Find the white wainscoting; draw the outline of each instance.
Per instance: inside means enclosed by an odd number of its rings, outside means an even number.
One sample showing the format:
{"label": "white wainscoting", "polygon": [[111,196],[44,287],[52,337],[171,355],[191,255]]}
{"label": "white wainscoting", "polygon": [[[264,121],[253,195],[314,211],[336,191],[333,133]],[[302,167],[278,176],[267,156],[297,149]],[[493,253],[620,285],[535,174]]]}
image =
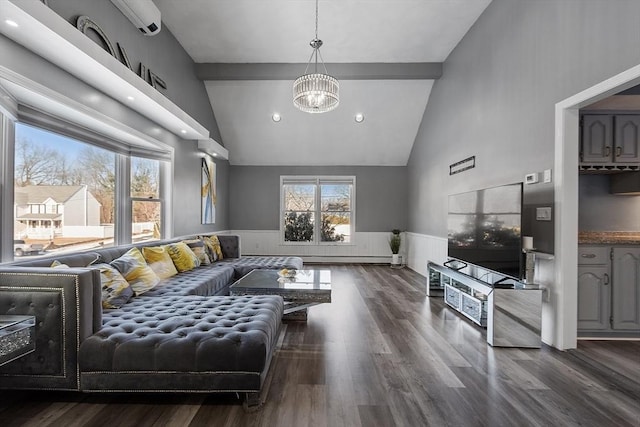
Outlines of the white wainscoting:
{"label": "white wainscoting", "polygon": [[246,255],[281,255],[300,256],[307,262],[366,263],[389,263],[391,259],[391,253],[388,242],[390,232],[356,232],[352,244],[300,245],[280,243],[280,230],[231,230],[231,234],[238,234],[241,239],[241,254]]}
{"label": "white wainscoting", "polygon": [[[230,233],[239,235],[241,239],[241,254],[246,255],[282,255],[301,256],[306,262],[367,263],[390,263],[391,254],[388,243],[390,232],[356,232],[353,244],[329,245],[299,245],[281,244],[280,239],[280,232],[276,230],[231,230]],[[427,271],[427,262],[432,261],[443,264],[446,260],[447,248],[447,239],[423,234],[404,232],[400,253],[408,267],[426,277]]]}
{"label": "white wainscoting", "polygon": [[427,275],[427,264],[429,260],[437,263],[442,264],[447,260],[447,239],[429,235],[409,232],[405,232],[405,246],[404,250],[406,255],[407,266],[413,270],[426,277]]}

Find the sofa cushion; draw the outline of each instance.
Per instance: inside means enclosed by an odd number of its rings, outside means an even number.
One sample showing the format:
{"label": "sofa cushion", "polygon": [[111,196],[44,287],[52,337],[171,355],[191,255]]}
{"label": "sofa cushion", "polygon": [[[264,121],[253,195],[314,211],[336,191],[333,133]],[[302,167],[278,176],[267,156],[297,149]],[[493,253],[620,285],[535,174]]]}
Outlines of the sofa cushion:
{"label": "sofa cushion", "polygon": [[100,271],[102,295],[102,305],[104,309],[115,308],[119,308],[127,302],[133,296],[134,292],[129,284],[116,268],[109,264],[103,263],[97,263],[99,264],[94,264],[89,268],[94,268]]}
{"label": "sofa cushion", "polygon": [[145,294],[149,296],[172,295],[194,295],[209,296],[228,293],[228,286],[233,282],[235,271],[232,266],[224,265],[213,265],[196,268],[192,270],[181,273],[168,279],[163,280],[152,290]]}
{"label": "sofa cushion", "polygon": [[121,256],[110,263],[113,266],[120,272],[131,286],[136,295],[140,295],[156,286],[160,280],[150,267],[147,264],[142,254],[138,248],[134,247]]}
{"label": "sofa cushion", "polygon": [[171,258],[173,261],[175,266],[179,272],[183,272],[191,270],[199,266],[200,262],[198,258],[184,242],[175,242],[167,245],[167,249]]}
{"label": "sofa cushion", "polygon": [[206,250],[204,242],[200,239],[190,239],[182,241],[189,247],[199,260],[201,265],[209,265],[211,262]]}
{"label": "sofa cushion", "polygon": [[224,256],[218,236],[212,235],[214,236],[202,236],[200,237],[204,243],[208,254],[211,260],[212,261],[216,261],[223,260]]}
{"label": "sofa cushion", "polygon": [[176,295],[159,298],[144,296],[134,299],[120,309],[104,311],[102,329],[81,344],[79,352],[79,365],[82,372],[135,372],[139,371],[172,372],[262,372],[275,345],[283,311],[283,299],[277,296],[204,297]]}
{"label": "sofa cushion", "polygon": [[144,257],[149,266],[156,274],[161,279],[165,279],[178,274],[178,272],[165,246],[153,246],[151,247],[142,247],[141,249]]}

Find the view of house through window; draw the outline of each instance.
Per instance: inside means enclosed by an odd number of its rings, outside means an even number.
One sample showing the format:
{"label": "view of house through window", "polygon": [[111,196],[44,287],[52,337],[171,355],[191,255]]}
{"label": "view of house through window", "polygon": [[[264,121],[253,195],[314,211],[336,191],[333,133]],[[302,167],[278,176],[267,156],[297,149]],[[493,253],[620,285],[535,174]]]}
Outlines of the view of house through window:
{"label": "view of house through window", "polygon": [[113,245],[115,208],[114,203],[115,177],[115,153],[50,132],[16,122],[15,135],[15,160],[14,235],[14,252],[16,256],[79,250],[99,246]]}
{"label": "view of house through window", "polygon": [[132,209],[132,238],[134,242],[144,240],[157,239],[161,239],[161,212],[160,189],[160,162],[157,160],[135,157],[131,157],[131,187]]}
{"label": "view of house through window", "polygon": [[353,221],[354,215],[353,202],[355,181],[355,177],[281,177],[282,189],[282,195],[281,208],[283,221],[282,226],[283,237],[285,242],[304,242],[308,243],[329,242],[337,242],[350,243],[353,233]]}

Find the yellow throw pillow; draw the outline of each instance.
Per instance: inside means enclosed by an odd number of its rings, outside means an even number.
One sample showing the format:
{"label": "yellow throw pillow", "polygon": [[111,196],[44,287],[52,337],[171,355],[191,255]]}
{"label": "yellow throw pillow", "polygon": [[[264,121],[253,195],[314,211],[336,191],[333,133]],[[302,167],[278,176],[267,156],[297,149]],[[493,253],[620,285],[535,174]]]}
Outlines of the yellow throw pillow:
{"label": "yellow throw pillow", "polygon": [[61,261],[55,260],[54,260],[50,266],[52,268],[63,269],[68,268],[70,267],[66,264],[59,262]]}
{"label": "yellow throw pillow", "polygon": [[203,236],[202,239],[206,246],[209,252],[210,258],[211,256],[211,261],[221,260],[223,259],[223,255],[220,243],[218,237],[214,235],[215,236]]}
{"label": "yellow throw pillow", "polygon": [[142,247],[142,253],[148,265],[160,279],[165,279],[178,274],[178,272],[165,246],[156,246],[152,247]]}
{"label": "yellow throw pillow", "polygon": [[209,265],[211,262],[207,253],[204,242],[199,239],[194,239],[190,240],[182,240],[194,253],[198,258],[200,262],[200,265]]}
{"label": "yellow throw pillow", "polygon": [[156,286],[160,280],[158,276],[154,272],[147,264],[142,254],[139,249],[134,247],[120,257],[109,263],[116,268],[128,282],[136,295],[140,295]]}
{"label": "yellow throw pillow", "polygon": [[108,309],[119,308],[127,302],[132,297],[134,293],[129,284],[116,268],[107,263],[101,263],[97,264],[93,264],[90,268],[95,268],[100,270],[102,290],[102,304],[103,308]]}
{"label": "yellow throw pillow", "polygon": [[189,271],[200,265],[200,261],[190,248],[183,242],[179,242],[166,245],[169,254],[175,266],[179,272]]}

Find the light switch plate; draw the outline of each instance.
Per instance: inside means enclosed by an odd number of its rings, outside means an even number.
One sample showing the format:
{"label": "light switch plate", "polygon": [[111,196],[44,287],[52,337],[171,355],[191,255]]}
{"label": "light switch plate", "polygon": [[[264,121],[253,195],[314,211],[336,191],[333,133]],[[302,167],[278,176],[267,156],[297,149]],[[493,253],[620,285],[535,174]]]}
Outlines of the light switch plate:
{"label": "light switch plate", "polygon": [[545,169],[543,173],[543,182],[546,183],[551,183],[552,181],[552,170],[550,169]]}
{"label": "light switch plate", "polygon": [[536,220],[543,221],[551,221],[552,208],[550,207],[539,207],[537,208],[536,209]]}

